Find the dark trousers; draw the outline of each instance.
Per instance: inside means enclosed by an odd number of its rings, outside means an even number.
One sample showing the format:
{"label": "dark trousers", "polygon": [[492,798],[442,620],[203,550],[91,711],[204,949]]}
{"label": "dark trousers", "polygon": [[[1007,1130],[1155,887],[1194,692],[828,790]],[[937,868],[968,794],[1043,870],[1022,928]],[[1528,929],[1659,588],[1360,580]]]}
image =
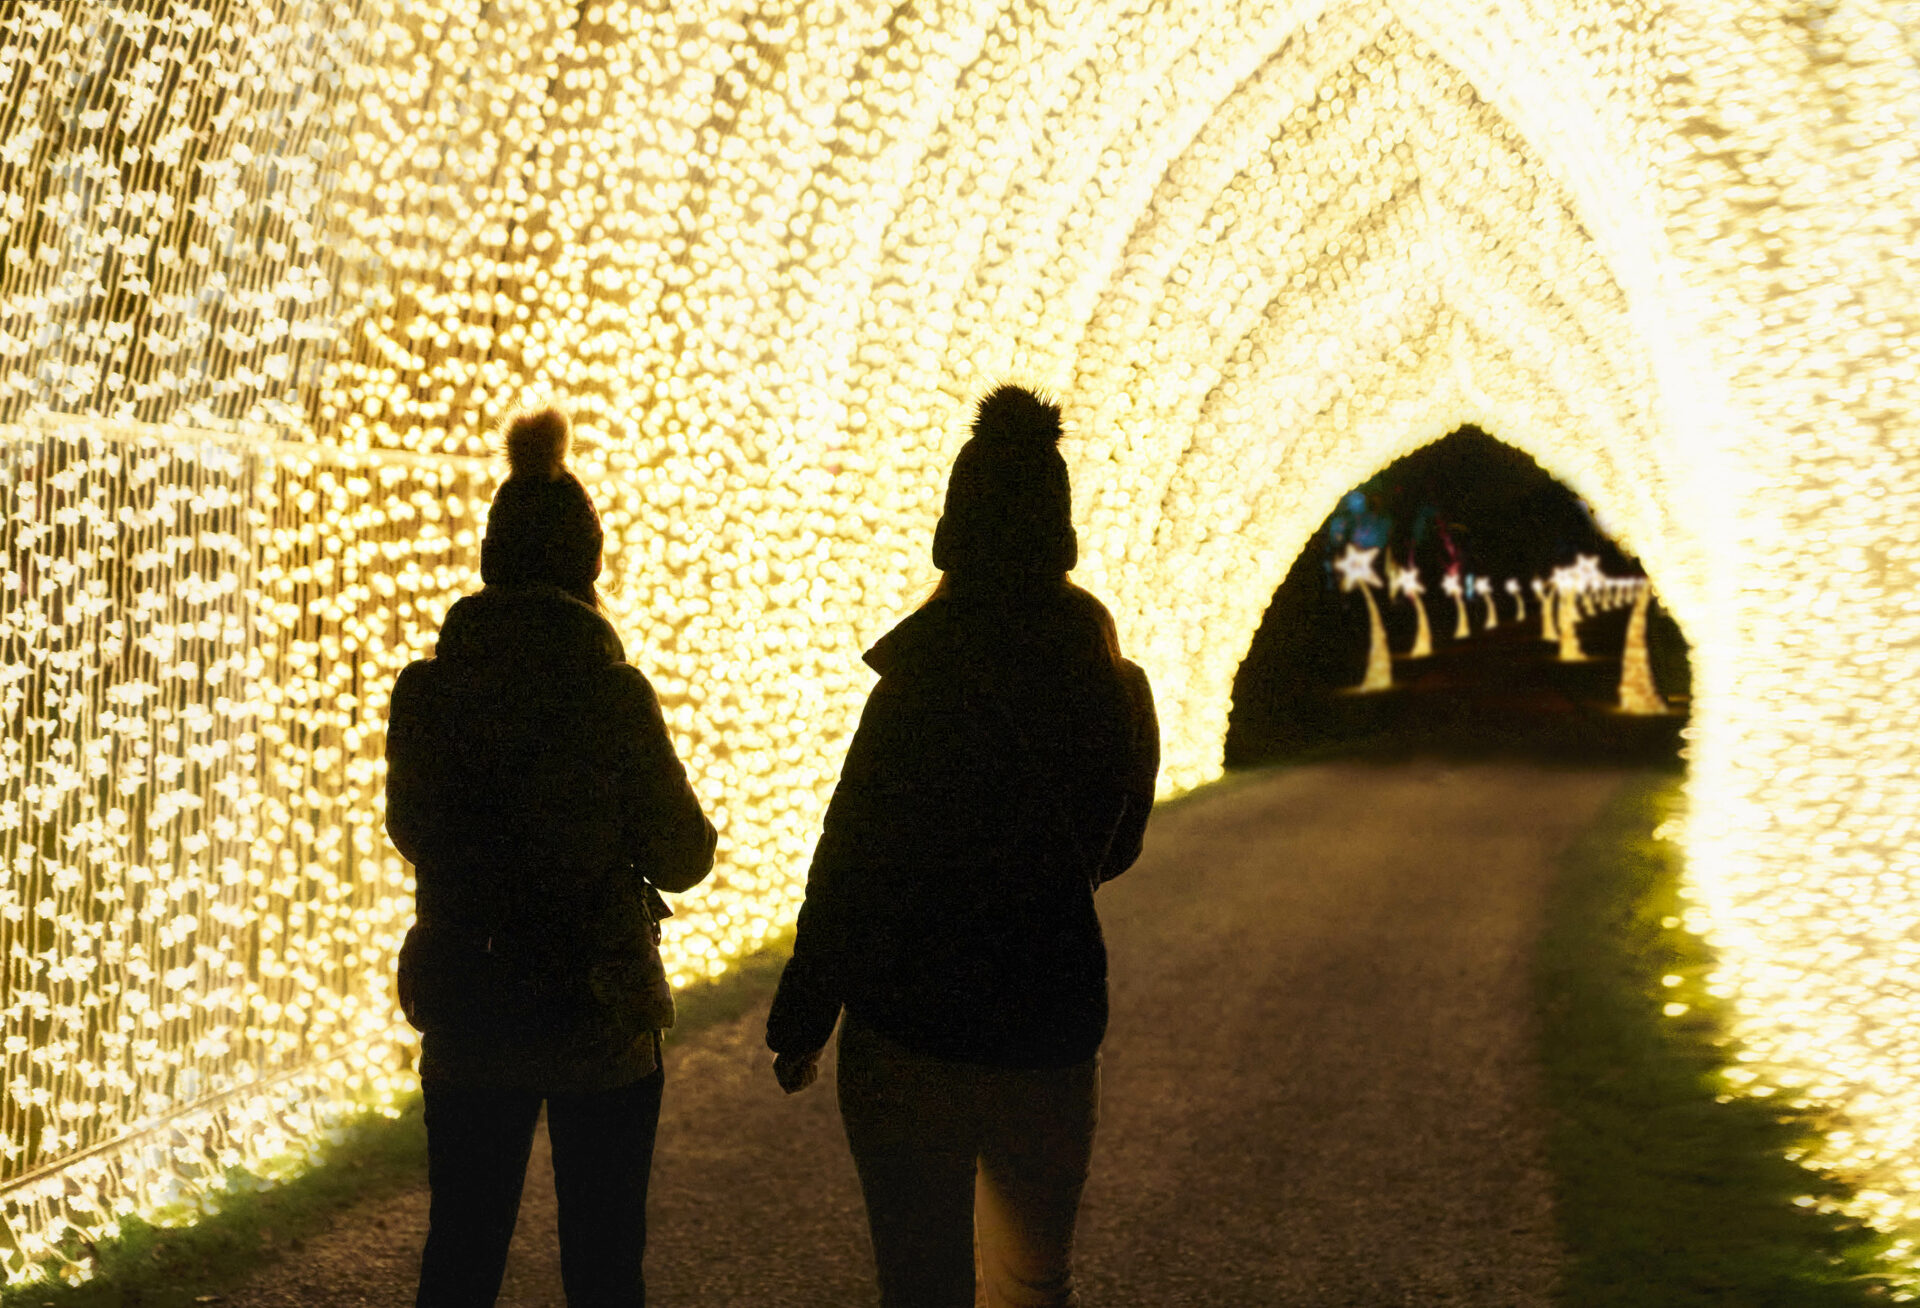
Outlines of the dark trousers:
{"label": "dark trousers", "polygon": [[[491,1308],[499,1293],[543,1096],[535,1093],[428,1084],[423,1085],[430,1191],[429,1227],[416,1302],[417,1308]],[[663,1067],[637,1081],[612,1090],[545,1096],[556,1190],[563,1284],[569,1308],[644,1308],[643,1270],[647,1191],[664,1081]]]}
{"label": "dark trousers", "polygon": [[934,1059],[906,1049],[847,1014],[842,1020],[836,1074],[843,1123],[866,1203],[883,1308],[975,1308],[977,1259],[987,1308],[1073,1308],[1079,1302],[1072,1274],[1072,1248],[1079,1201],[1088,1173],[1097,1118],[1098,1060],[1045,1070],[993,1068]]}

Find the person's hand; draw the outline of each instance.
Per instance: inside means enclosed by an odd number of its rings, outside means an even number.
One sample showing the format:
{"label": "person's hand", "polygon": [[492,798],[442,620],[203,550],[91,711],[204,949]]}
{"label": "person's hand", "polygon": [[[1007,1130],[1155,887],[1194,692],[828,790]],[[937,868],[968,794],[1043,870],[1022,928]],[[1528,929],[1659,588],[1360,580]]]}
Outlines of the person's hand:
{"label": "person's hand", "polygon": [[816,1080],[818,1073],[819,1051],[804,1054],[777,1053],[774,1062],[774,1074],[783,1091],[790,1095],[808,1087]]}

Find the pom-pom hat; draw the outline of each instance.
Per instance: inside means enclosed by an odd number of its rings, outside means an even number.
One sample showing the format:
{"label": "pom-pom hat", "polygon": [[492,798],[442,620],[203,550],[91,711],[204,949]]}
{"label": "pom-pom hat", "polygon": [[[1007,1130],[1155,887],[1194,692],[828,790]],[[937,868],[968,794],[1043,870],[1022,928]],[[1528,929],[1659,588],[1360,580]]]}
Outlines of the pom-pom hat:
{"label": "pom-pom hat", "polygon": [[567,590],[593,604],[593,586],[601,570],[604,537],[600,520],[582,484],[564,465],[571,438],[567,417],[556,409],[549,408],[516,416],[508,425],[505,441],[510,473],[494,495],[481,550],[481,577],[487,585],[553,585]]}
{"label": "pom-pom hat", "polygon": [[1071,519],[1071,493],[1067,467],[1057,448],[1062,431],[1060,407],[1019,386],[1001,385],[978,401],[970,438],[957,455],[949,478],[944,511],[934,534],[933,563],[944,572],[1062,575],[1077,563],[1077,541]]}

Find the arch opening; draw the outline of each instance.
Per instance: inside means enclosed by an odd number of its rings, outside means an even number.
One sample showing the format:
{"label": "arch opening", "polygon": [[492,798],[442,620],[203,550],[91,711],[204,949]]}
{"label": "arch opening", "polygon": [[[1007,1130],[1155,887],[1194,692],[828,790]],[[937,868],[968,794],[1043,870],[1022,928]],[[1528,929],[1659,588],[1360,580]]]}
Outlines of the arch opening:
{"label": "arch opening", "polygon": [[[1635,632],[1633,611],[1642,588],[1651,588],[1643,566],[1608,534],[1582,500],[1522,451],[1469,425],[1392,462],[1345,493],[1299,552],[1276,590],[1235,676],[1223,760],[1227,768],[1264,765],[1331,748],[1384,753],[1433,752],[1469,756],[1508,755],[1562,761],[1657,763],[1675,757],[1692,692],[1687,638],[1654,593]],[[1370,655],[1386,654],[1386,685],[1368,687]],[[1637,659],[1646,679],[1623,687],[1623,665]],[[1583,589],[1563,609],[1555,576]],[[1561,613],[1573,613],[1573,636],[1562,643]],[[1347,581],[1347,573],[1368,579],[1368,594]]]}

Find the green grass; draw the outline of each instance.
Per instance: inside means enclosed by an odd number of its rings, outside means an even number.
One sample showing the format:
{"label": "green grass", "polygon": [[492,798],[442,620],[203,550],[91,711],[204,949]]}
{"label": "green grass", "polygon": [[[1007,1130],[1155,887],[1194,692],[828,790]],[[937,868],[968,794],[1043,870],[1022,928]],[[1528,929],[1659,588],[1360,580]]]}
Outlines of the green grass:
{"label": "green grass", "polygon": [[391,1119],[370,1115],[349,1124],[339,1141],[322,1149],[318,1165],[282,1184],[266,1187],[239,1168],[229,1173],[229,1189],[218,1197],[218,1210],[190,1225],[157,1227],[135,1217],[121,1218],[119,1236],[95,1244],[71,1238],[63,1251],[71,1258],[93,1257],[94,1277],[78,1285],[41,1281],[0,1291],[0,1304],[8,1308],[166,1308],[215,1301],[253,1269],[289,1250],[296,1250],[327,1226],[334,1213],[355,1202],[392,1193],[424,1178],[424,1127],[416,1095]]}
{"label": "green grass", "polygon": [[[1703,942],[1683,928],[1679,848],[1652,833],[1679,808],[1680,778],[1662,774],[1630,783],[1566,857],[1550,905],[1538,975],[1544,1062],[1554,1115],[1551,1150],[1567,1264],[1560,1301],[1564,1308],[1846,1308],[1890,1302],[1884,1236],[1834,1211],[1846,1188],[1791,1161],[1818,1138],[1817,1116],[1782,1100],[1735,1096],[1723,1075],[1731,1062],[1726,1006],[1704,988],[1714,960]],[[1685,1003],[1686,1013],[1668,1017],[1664,1006]]]}
{"label": "green grass", "polygon": [[667,1034],[667,1044],[709,1027],[738,1018],[772,992],[790,954],[794,936],[791,928],[767,941],[753,953],[733,961],[720,978],[686,987],[676,995],[676,1025]]}
{"label": "green grass", "polygon": [[[75,1286],[51,1280],[0,1290],[0,1308],[183,1308],[220,1301],[259,1268],[326,1230],[342,1209],[426,1184],[425,1129],[417,1094],[402,1103],[395,1119],[370,1114],[352,1123],[335,1143],[321,1150],[319,1164],[282,1184],[267,1186],[235,1168],[214,1212],[189,1225],[157,1227],[136,1218],[123,1219],[119,1236],[93,1245],[73,1238],[63,1251],[71,1258],[92,1258],[94,1277]],[[790,934],[739,960],[722,978],[688,987],[677,996],[678,1019],[667,1043],[743,1015],[770,992],[791,948]]]}

